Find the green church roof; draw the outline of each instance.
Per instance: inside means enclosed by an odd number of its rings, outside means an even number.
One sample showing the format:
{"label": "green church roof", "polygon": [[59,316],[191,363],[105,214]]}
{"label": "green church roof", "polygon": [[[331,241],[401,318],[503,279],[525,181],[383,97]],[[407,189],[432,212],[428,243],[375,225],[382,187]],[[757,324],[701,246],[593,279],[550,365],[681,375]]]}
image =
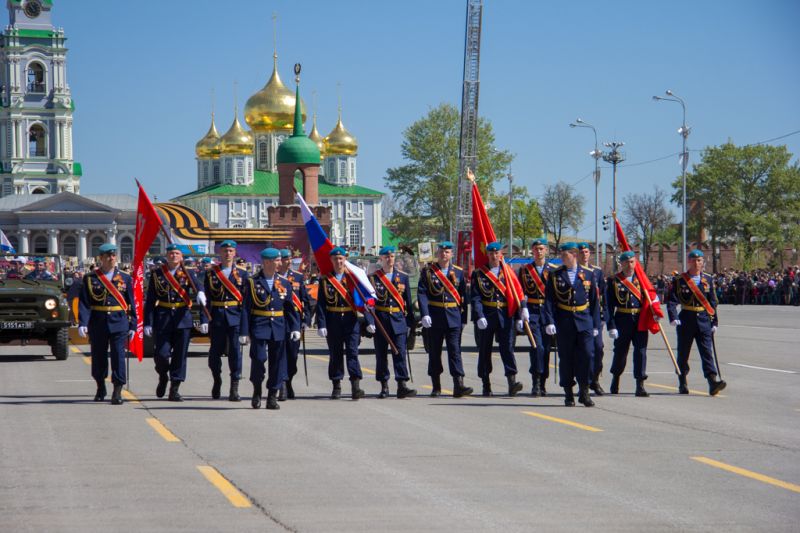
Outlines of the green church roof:
{"label": "green church roof", "polygon": [[277,151],[277,163],[282,164],[286,163],[293,164],[312,164],[319,165],[320,161],[320,153],[319,148],[316,143],[307,137],[304,132],[302,120],[299,91],[299,77],[296,89],[296,101],[293,133],[290,137],[281,143]]}

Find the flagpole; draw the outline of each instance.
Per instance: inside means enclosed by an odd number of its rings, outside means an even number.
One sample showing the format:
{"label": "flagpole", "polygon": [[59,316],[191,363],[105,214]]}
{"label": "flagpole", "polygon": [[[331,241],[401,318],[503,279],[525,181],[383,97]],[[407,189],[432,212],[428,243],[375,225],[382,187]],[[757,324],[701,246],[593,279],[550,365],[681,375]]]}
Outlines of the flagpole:
{"label": "flagpole", "polygon": [[365,303],[365,308],[373,318],[379,330],[380,330],[392,351],[393,355],[399,355],[399,351],[381,322],[372,308],[367,305],[367,299],[362,292],[357,281],[349,269],[345,268],[349,278],[361,298]]}
{"label": "flagpole", "polygon": [[[513,283],[510,277],[511,273],[509,272],[510,268],[504,260],[503,265],[503,269],[506,276],[507,280],[511,285],[511,291],[514,297],[518,309],[522,308],[520,300],[516,290],[514,290]],[[529,340],[532,348],[536,349],[537,345],[534,337],[530,328],[528,320],[522,319],[523,323],[523,328],[526,333]]]}

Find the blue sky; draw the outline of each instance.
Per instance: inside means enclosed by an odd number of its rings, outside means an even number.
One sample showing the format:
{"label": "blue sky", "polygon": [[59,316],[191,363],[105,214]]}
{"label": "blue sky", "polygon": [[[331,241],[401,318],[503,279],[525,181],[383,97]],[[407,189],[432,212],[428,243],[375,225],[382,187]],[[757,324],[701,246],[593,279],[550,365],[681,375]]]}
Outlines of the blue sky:
{"label": "blue sky", "polygon": [[[135,192],[134,177],[162,201],[196,188],[194,145],[208,129],[212,87],[215,91],[218,130],[225,132],[233,119],[233,81],[237,81],[239,107],[268,80],[272,63],[272,12],[278,13],[279,72],[290,88],[294,62],[303,63],[302,96],[310,105],[312,89],[318,94],[318,125],[324,136],[336,122],[337,83],[341,83],[344,124],[359,140],[359,183],[384,191],[385,169],[403,164],[399,151],[403,130],[441,101],[461,106],[465,0],[418,1],[182,0],[147,2],[92,0],[54,1],[54,24],[64,28],[68,39],[68,80],[76,103],[74,144],[76,160],[83,162],[82,193]],[[680,105],[650,100],[668,88],[686,100],[690,150],[731,140],[738,144],[757,142],[800,130],[800,1],[785,1],[561,2],[485,0],[481,56],[480,114],[492,121],[499,147],[515,153],[514,180],[539,196],[545,184],[560,180],[577,184],[587,201],[586,235],[590,233],[595,186],[591,183],[593,132],[567,127],[577,116],[597,126],[600,141],[624,140],[628,163],[645,162],[679,152]],[[657,162],[618,168],[618,203],[629,192],[650,192],[656,185],[666,189],[681,171],[676,156]],[[604,164],[600,188],[601,213],[611,205],[611,169]],[[800,155],[799,133],[776,142]]]}

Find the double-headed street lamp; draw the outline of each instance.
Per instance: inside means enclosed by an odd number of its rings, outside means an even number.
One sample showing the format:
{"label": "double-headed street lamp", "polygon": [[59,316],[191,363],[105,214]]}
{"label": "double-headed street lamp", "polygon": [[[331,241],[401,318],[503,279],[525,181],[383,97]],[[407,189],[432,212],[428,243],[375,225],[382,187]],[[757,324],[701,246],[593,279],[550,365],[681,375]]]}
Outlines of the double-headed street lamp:
{"label": "double-headed street lamp", "polygon": [[[625,160],[625,154],[619,149],[626,143],[622,142],[614,141],[604,143],[604,146],[612,149],[602,156],[605,161],[612,164],[613,170],[613,196],[612,213],[615,220],[617,216],[616,197],[616,184],[617,164]],[[613,235],[613,241],[614,253],[617,249],[617,245],[616,226]]]}
{"label": "double-headed street lamp", "polygon": [[592,125],[584,121],[580,118],[577,118],[574,123],[570,123],[569,126],[573,128],[578,127],[589,128],[593,130],[595,141],[595,146],[593,151],[588,154],[595,159],[594,181],[595,183],[595,212],[594,216],[595,236],[595,254],[599,254],[599,242],[598,219],[598,190],[600,178],[599,160],[604,154],[598,149],[598,145],[596,128]]}
{"label": "double-headed street lamp", "polygon": [[686,263],[687,243],[687,222],[686,171],[688,160],[687,141],[691,128],[687,127],[686,122],[686,108],[684,100],[676,95],[670,90],[665,90],[666,97],[656,96],[651,97],[656,101],[666,101],[677,102],[682,106],[683,114],[682,126],[678,131],[682,138],[682,152],[681,156],[682,176],[682,245],[681,254],[682,266],[684,273],[687,269]]}
{"label": "double-headed street lamp", "polygon": [[509,172],[507,176],[509,183],[509,258],[513,257],[513,175],[509,168]]}

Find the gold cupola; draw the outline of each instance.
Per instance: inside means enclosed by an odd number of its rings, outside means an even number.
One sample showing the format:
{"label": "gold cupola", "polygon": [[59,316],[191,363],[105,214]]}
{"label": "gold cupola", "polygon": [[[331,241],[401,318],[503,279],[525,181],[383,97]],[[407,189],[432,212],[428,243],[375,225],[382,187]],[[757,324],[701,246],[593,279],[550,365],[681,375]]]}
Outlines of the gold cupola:
{"label": "gold cupola", "polygon": [[220,150],[219,146],[220,136],[216,128],[214,118],[214,114],[212,111],[211,118],[211,124],[209,129],[205,136],[201,140],[196,143],[196,156],[200,159],[218,159],[220,154]]}
{"label": "gold cupola", "polygon": [[358,150],[357,140],[343,125],[341,117],[341,106],[340,106],[337,124],[324,140],[324,149],[326,157],[338,155],[356,155]]}
{"label": "gold cupola", "polygon": [[[266,85],[247,100],[244,110],[245,120],[254,133],[272,133],[291,134],[293,130],[295,105],[295,93],[290,90],[282,83],[277,70],[277,54],[273,55],[274,62],[272,75]],[[304,123],[306,118],[305,106],[301,98],[301,112]]]}
{"label": "gold cupola", "polygon": [[325,156],[325,141],[323,137],[319,134],[316,123],[316,113],[313,118],[313,122],[312,129],[308,135],[309,139],[313,141],[319,147],[320,153],[320,160],[322,161]]}
{"label": "gold cupola", "polygon": [[220,155],[253,155],[254,145],[253,137],[250,132],[246,131],[241,125],[238,119],[238,106],[235,110],[235,115],[234,120],[230,128],[219,140],[219,145]]}

